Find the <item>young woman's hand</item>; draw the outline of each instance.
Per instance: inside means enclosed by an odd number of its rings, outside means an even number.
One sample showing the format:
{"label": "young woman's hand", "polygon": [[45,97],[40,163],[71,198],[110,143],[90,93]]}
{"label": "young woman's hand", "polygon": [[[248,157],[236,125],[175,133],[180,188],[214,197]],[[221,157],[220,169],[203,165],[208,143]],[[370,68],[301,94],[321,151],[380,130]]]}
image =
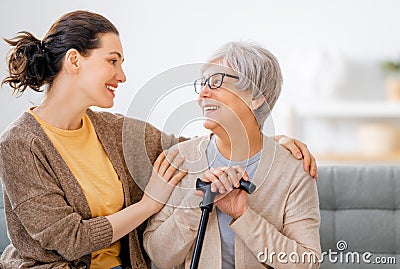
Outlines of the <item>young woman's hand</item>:
{"label": "young woman's hand", "polygon": [[278,135],[274,137],[275,141],[291,152],[292,155],[299,160],[303,158],[303,164],[304,170],[317,180],[318,176],[318,171],[316,163],[316,160],[309,150],[308,151],[307,145],[293,138],[283,135]]}
{"label": "young woman's hand", "polygon": [[161,209],[167,201],[174,188],[182,179],[188,172],[180,168],[184,161],[184,157],[178,157],[178,149],[173,150],[166,150],[159,155],[153,166],[153,171],[151,177],[147,186],[146,185],[145,193],[142,199],[148,203],[151,210],[155,213],[161,210]]}

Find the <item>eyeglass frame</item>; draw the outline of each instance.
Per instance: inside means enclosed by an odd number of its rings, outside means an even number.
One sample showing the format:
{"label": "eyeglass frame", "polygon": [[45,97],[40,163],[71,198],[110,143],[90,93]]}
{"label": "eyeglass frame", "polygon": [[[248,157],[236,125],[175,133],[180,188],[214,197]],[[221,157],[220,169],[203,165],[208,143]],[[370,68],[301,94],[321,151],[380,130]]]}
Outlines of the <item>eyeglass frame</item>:
{"label": "eyeglass frame", "polygon": [[[204,85],[201,85],[201,83],[200,83],[201,87],[199,92],[197,91],[196,84],[199,81],[203,80],[203,78],[196,79],[193,84],[194,85],[194,89],[196,94],[200,94],[201,89],[203,89],[206,85],[206,84],[208,85],[210,89],[217,89],[221,87],[224,81],[225,76],[236,79],[240,79],[238,78],[240,77],[232,75],[225,73],[214,73],[204,80]],[[216,75],[222,75],[221,82],[221,84],[217,87],[211,86],[210,83],[210,78]]]}

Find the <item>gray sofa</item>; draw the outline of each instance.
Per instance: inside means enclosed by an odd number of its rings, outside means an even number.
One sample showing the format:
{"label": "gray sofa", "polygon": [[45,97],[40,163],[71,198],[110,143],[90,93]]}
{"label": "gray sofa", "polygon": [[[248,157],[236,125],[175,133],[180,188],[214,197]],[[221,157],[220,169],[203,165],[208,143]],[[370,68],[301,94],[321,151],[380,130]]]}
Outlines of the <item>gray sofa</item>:
{"label": "gray sofa", "polygon": [[4,201],[3,197],[2,184],[0,184],[0,189],[1,187],[0,194],[0,254],[2,253],[4,249],[9,243],[10,242],[8,237],[7,235],[7,231],[5,219],[4,208]]}
{"label": "gray sofa", "polygon": [[[333,268],[381,268],[385,269],[394,268],[400,268],[400,165],[375,165],[363,166],[323,166],[319,168],[318,190],[319,194],[321,214],[321,226],[320,230],[322,250],[329,253],[329,250],[339,252],[336,256],[339,261],[331,260],[326,255],[320,268],[326,269]],[[388,262],[389,257],[396,257],[397,264],[377,264],[382,261]],[[364,263],[362,259],[363,253],[370,262],[370,264]],[[360,258],[360,264],[353,263],[357,254]],[[353,260],[349,252],[355,253]],[[340,262],[340,251],[342,255],[342,262]],[[368,252],[373,254],[370,258]]]}
{"label": "gray sofa", "polygon": [[[337,268],[381,268],[385,269],[394,268],[400,268],[400,165],[373,165],[369,166],[319,166],[319,173],[318,188],[321,212],[321,244],[323,252],[327,253],[321,266],[322,269]],[[0,214],[0,253],[9,242],[6,231],[4,214]],[[387,262],[392,256],[396,258],[397,264],[373,264],[377,258],[382,260],[382,256]],[[1,193],[0,207],[3,213],[3,198]],[[371,265],[364,263],[362,254],[366,261],[371,261]],[[356,263],[358,254],[360,264]],[[371,257],[368,253],[372,253]]]}

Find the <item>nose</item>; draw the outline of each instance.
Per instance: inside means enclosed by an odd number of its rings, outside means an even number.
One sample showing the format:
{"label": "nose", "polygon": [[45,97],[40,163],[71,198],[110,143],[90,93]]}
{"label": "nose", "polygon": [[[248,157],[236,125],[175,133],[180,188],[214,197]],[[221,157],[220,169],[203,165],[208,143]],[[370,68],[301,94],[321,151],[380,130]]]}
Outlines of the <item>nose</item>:
{"label": "nose", "polygon": [[205,98],[210,96],[211,95],[211,91],[212,91],[209,87],[207,83],[206,84],[205,86],[201,88],[199,95],[200,98]]}
{"label": "nose", "polygon": [[209,87],[207,83],[205,86],[201,88],[198,98],[197,102],[200,107],[202,106],[202,100],[206,98],[210,98],[212,93],[212,91]]}
{"label": "nose", "polygon": [[116,73],[116,79],[121,83],[127,82],[126,81],[126,77],[124,72],[121,66],[118,71]]}

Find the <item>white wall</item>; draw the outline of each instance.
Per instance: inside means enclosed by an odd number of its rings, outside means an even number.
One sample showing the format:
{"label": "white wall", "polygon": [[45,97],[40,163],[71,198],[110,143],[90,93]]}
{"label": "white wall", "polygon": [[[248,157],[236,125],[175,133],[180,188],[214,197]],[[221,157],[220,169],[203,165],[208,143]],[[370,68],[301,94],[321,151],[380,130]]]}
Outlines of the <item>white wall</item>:
{"label": "white wall", "polygon": [[[0,36],[10,38],[20,30],[29,30],[41,38],[56,19],[66,12],[77,9],[85,9],[97,12],[106,16],[119,28],[125,52],[125,69],[128,79],[126,83],[118,89],[115,105],[110,111],[126,113],[134,94],[149,80],[161,72],[180,65],[204,61],[216,49],[224,43],[233,40],[248,40],[256,42],[271,50],[279,59],[284,75],[284,86],[283,93],[274,110],[274,120],[277,132],[288,132],[287,109],[293,103],[299,104],[324,96],[341,99],[384,99],[383,78],[378,66],[380,61],[400,56],[400,36],[397,29],[400,4],[397,0],[366,1],[346,0],[326,1],[316,0],[293,1],[288,0],[280,1],[233,0],[229,1],[163,1],[99,0],[87,1],[38,0],[14,1],[9,0],[1,2]],[[1,112],[0,131],[4,128],[33,102],[39,102],[37,94],[27,94],[17,100],[11,96],[11,91],[6,85],[0,92],[0,108]],[[5,42],[0,42],[0,75],[3,79],[6,74],[5,56],[8,49]],[[172,107],[180,105],[172,103],[166,106]],[[193,132],[203,132],[199,128]],[[305,141],[311,145],[313,141]],[[336,90],[335,95],[330,92]]]}

